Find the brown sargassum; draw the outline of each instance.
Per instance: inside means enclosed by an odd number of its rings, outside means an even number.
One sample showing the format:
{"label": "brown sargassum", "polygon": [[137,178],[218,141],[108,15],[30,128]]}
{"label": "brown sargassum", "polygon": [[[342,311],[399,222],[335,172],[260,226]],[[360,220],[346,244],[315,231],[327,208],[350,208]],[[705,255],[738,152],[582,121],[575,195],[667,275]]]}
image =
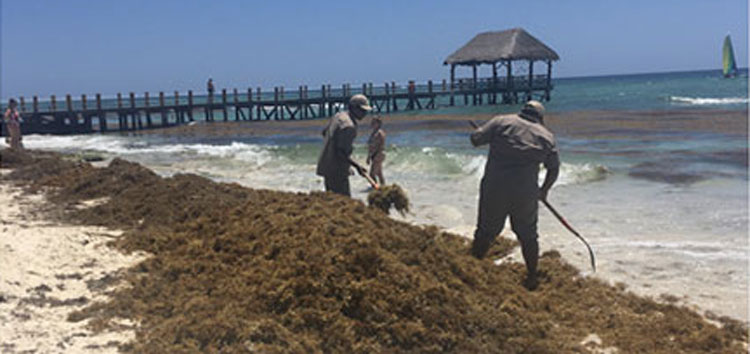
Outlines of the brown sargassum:
{"label": "brown sargassum", "polygon": [[[7,178],[26,184],[30,190],[51,186],[50,198],[70,220],[128,230],[114,245],[126,251],[142,250],[152,254],[121,279],[126,285],[112,290],[111,299],[70,315],[69,321],[89,320],[94,329],[107,329],[117,317],[132,319],[138,324],[136,341],[122,344],[120,350],[141,352],[373,352],[552,353],[577,352],[613,347],[622,352],[674,353],[679,352],[746,353],[747,328],[737,321],[721,317],[722,326],[715,326],[690,309],[641,297],[596,279],[583,277],[554,251],[546,252],[540,259],[541,281],[538,291],[530,292],[521,286],[525,266],[511,261],[496,265],[490,260],[479,261],[469,256],[467,239],[429,227],[421,227],[394,220],[359,201],[327,193],[290,193],[246,188],[235,184],[222,184],[194,175],[178,175],[165,179],[134,163],[116,159],[105,168],[95,168],[86,163],[64,160],[53,154],[32,153],[22,158],[3,150],[3,167],[16,168]],[[517,245],[502,237],[493,247],[492,258],[504,257]],[[86,209],[67,207],[84,199],[108,197],[108,202]],[[593,332],[601,338],[601,344],[584,344],[580,341]]]}
{"label": "brown sargassum", "polygon": [[381,188],[370,191],[367,197],[367,201],[369,206],[379,209],[388,214],[390,213],[390,209],[393,208],[397,210],[402,216],[409,212],[410,203],[408,197],[403,189],[398,184],[393,184],[391,185],[381,186]]}

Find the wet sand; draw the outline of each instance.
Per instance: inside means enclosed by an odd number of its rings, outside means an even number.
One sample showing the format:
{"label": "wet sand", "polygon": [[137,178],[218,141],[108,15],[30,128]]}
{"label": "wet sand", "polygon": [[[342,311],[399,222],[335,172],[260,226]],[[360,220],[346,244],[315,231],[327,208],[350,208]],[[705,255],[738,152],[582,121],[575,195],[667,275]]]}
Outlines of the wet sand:
{"label": "wet sand", "polygon": [[[556,134],[573,137],[593,137],[606,138],[616,135],[626,134],[631,135],[647,131],[667,131],[674,132],[685,131],[741,135],[748,136],[748,111],[712,110],[686,110],[684,111],[632,111],[590,111],[555,113],[549,113],[545,118],[545,124]],[[264,137],[277,135],[307,137],[319,137],[329,119],[317,119],[300,121],[270,121],[197,123],[169,128],[144,131],[138,134],[147,134],[212,137],[251,136]],[[427,129],[434,130],[471,130],[467,120],[483,121],[492,118],[492,114],[457,115],[453,114],[423,114],[417,115],[396,114],[383,116],[384,126],[389,132]],[[369,118],[365,119],[360,125],[360,131],[369,131]]]}
{"label": "wet sand", "polygon": [[[137,323],[136,340],[125,347],[136,351],[321,351],[344,352],[362,351],[553,352],[595,352],[618,350],[622,352],[718,352],[741,353],[747,351],[747,327],[726,317],[711,323],[692,310],[675,305],[669,297],[654,301],[582,275],[552,250],[541,258],[542,281],[538,291],[530,292],[522,287],[523,264],[505,260],[516,245],[505,238],[492,247],[492,258],[481,262],[469,256],[466,239],[431,227],[419,227],[396,221],[360,202],[325,193],[290,193],[256,190],[185,174],[164,179],[136,164],[117,159],[104,169],[51,156],[13,157],[3,150],[3,164],[14,161],[15,170],[7,178],[24,182],[28,191],[48,191],[48,207],[79,223],[111,226],[126,231],[115,243],[122,250],[147,252],[152,255],[138,263],[126,277],[128,286],[115,290],[108,302],[91,304],[67,317],[76,320],[89,319],[101,329],[118,328],[118,317]],[[71,207],[93,199],[99,201],[86,208]]]}

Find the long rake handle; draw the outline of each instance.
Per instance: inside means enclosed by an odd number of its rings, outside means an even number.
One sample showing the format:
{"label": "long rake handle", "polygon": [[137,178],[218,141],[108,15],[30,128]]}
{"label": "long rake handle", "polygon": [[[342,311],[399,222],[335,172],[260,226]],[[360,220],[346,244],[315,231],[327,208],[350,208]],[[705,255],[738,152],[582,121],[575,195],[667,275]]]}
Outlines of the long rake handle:
{"label": "long rake handle", "polygon": [[543,203],[564,226],[578,238],[584,243],[588,250],[593,271],[596,272],[595,258],[594,253],[592,249],[586,240],[566,221],[561,214],[558,213],[556,209],[549,204],[546,200],[542,200]]}

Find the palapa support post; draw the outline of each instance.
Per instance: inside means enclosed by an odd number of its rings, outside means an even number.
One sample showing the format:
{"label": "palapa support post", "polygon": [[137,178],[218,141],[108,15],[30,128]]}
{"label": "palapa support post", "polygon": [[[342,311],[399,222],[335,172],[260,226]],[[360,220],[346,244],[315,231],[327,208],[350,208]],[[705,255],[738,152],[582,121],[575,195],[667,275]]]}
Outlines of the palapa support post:
{"label": "palapa support post", "polygon": [[454,99],[455,79],[455,64],[451,64],[450,75],[450,106],[454,106],[455,104]]}
{"label": "palapa support post", "polygon": [[491,89],[492,94],[492,98],[490,102],[488,103],[495,104],[497,103],[497,91],[498,87],[497,72],[497,63],[493,63],[492,66],[493,77],[492,80],[492,91]]}
{"label": "palapa support post", "polygon": [[147,128],[152,128],[153,124],[151,116],[150,105],[150,97],[149,92],[144,92],[144,109],[146,117],[146,122]]}
{"label": "palapa support post", "polygon": [[102,132],[106,132],[108,129],[106,117],[106,114],[102,108],[101,99],[101,94],[97,92],[96,97],[96,109],[98,113],[97,113],[99,120],[99,131]]}
{"label": "palapa support post", "polygon": [[547,74],[546,81],[545,96],[545,100],[548,101],[550,100],[551,83],[552,67],[552,60],[547,60]]}
{"label": "palapa support post", "polygon": [[462,93],[463,92],[464,101],[464,105],[467,106],[468,106],[468,94],[466,91],[464,84],[464,79],[459,79],[459,89]]}
{"label": "palapa support post", "polygon": [[477,67],[475,63],[474,65],[472,65],[473,78],[471,87],[472,93],[472,99],[473,105],[477,105],[477,87],[478,89],[477,80]]}
{"label": "palapa support post", "polygon": [[506,64],[507,76],[506,80],[506,84],[507,100],[506,99],[504,103],[511,103],[511,94],[513,90],[513,86],[512,67],[512,61],[507,59]]}
{"label": "palapa support post", "polygon": [[528,101],[532,99],[533,85],[533,66],[534,62],[533,60],[529,60],[529,64],[528,83],[528,87],[526,101]]}
{"label": "palapa support post", "polygon": [[194,121],[193,112],[193,92],[194,91],[190,90],[188,92],[188,108],[187,112],[188,118],[192,123]]}

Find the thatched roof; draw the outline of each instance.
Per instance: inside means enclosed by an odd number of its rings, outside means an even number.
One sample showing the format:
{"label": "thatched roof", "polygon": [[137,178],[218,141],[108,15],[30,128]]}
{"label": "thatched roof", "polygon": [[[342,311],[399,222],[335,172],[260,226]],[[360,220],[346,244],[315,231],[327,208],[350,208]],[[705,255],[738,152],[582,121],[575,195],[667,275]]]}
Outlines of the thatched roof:
{"label": "thatched roof", "polygon": [[503,60],[558,60],[559,57],[556,52],[534,37],[521,28],[515,28],[510,30],[480,33],[465,45],[446,58],[444,65],[453,64],[459,65],[490,64]]}

